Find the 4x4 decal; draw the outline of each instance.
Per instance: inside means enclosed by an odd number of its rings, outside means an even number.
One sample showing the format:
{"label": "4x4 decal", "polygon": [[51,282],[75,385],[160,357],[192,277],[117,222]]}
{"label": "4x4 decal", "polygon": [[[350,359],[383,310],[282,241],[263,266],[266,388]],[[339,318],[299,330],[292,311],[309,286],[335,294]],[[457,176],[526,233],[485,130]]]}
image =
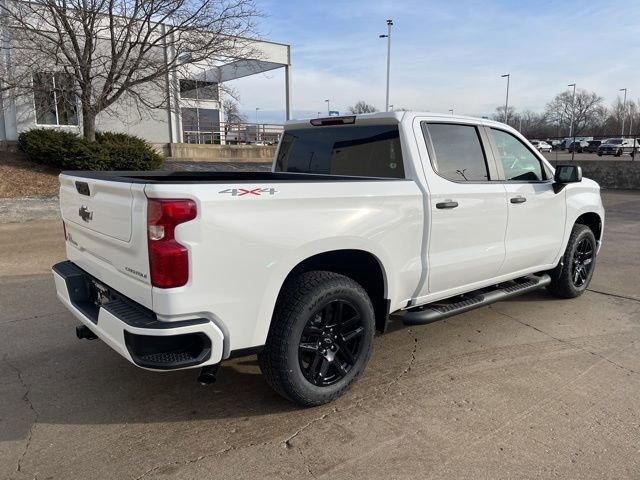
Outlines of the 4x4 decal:
{"label": "4x4 decal", "polygon": [[264,194],[273,195],[278,192],[274,187],[270,187],[262,188],[258,187],[256,188],[237,188],[227,189],[217,192],[220,194],[229,194],[232,196],[261,196]]}

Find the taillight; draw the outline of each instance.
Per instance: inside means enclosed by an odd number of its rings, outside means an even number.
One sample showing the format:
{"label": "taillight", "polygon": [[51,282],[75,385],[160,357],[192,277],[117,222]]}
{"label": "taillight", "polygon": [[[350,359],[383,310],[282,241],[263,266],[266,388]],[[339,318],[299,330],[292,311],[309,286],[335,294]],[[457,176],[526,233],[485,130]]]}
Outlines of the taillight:
{"label": "taillight", "polygon": [[150,275],[152,285],[161,288],[173,288],[185,285],[189,277],[189,262],[187,249],[175,240],[175,227],[180,224],[194,219],[197,214],[197,208],[194,201],[186,199],[148,199],[147,212],[147,228]]}
{"label": "taillight", "polygon": [[64,221],[62,223],[63,228],[63,232],[65,240],[66,242],[67,238],[66,225]]}

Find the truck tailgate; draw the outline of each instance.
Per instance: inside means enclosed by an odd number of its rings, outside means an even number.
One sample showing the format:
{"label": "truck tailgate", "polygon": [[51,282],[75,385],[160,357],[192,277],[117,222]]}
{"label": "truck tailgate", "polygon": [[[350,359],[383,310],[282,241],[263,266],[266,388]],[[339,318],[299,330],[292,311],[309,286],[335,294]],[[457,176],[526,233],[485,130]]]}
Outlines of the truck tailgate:
{"label": "truck tailgate", "polygon": [[146,199],[142,184],[134,184],[124,181],[115,181],[63,173],[60,177],[60,203],[61,213],[66,229],[66,246],[68,258],[79,267],[122,294],[149,308],[152,307],[152,288],[149,281],[146,227]]}
{"label": "truck tailgate", "polygon": [[62,218],[66,222],[74,223],[81,229],[88,229],[128,243],[131,239],[131,230],[133,197],[131,191],[131,184],[120,182],[110,182],[86,178],[79,179],[67,176],[60,176],[60,201]]}

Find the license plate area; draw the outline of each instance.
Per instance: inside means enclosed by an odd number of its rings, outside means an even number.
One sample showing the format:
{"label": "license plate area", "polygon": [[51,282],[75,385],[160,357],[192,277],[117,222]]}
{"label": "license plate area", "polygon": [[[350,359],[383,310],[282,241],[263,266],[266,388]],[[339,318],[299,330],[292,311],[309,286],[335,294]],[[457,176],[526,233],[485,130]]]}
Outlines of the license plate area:
{"label": "license plate area", "polygon": [[111,301],[116,299],[116,297],[111,289],[94,278],[90,277],[87,279],[88,283],[88,300],[92,302],[98,308],[109,303]]}

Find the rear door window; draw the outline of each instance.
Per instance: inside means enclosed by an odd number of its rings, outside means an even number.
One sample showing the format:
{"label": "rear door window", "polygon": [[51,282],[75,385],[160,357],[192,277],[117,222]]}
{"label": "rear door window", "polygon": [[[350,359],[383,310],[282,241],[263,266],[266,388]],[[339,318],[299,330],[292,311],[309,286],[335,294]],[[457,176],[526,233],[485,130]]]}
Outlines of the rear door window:
{"label": "rear door window", "polygon": [[405,178],[398,125],[374,125],[372,126],[356,126],[334,127],[322,126],[285,131],[280,144],[274,171],[288,172],[390,178]]}
{"label": "rear door window", "polygon": [[426,123],[422,124],[424,135],[428,145],[430,140],[432,148],[431,157],[432,165],[439,175],[449,180],[458,182],[471,181],[489,181],[489,175],[486,158],[482,145],[477,127],[470,125],[464,125],[445,123]]}

